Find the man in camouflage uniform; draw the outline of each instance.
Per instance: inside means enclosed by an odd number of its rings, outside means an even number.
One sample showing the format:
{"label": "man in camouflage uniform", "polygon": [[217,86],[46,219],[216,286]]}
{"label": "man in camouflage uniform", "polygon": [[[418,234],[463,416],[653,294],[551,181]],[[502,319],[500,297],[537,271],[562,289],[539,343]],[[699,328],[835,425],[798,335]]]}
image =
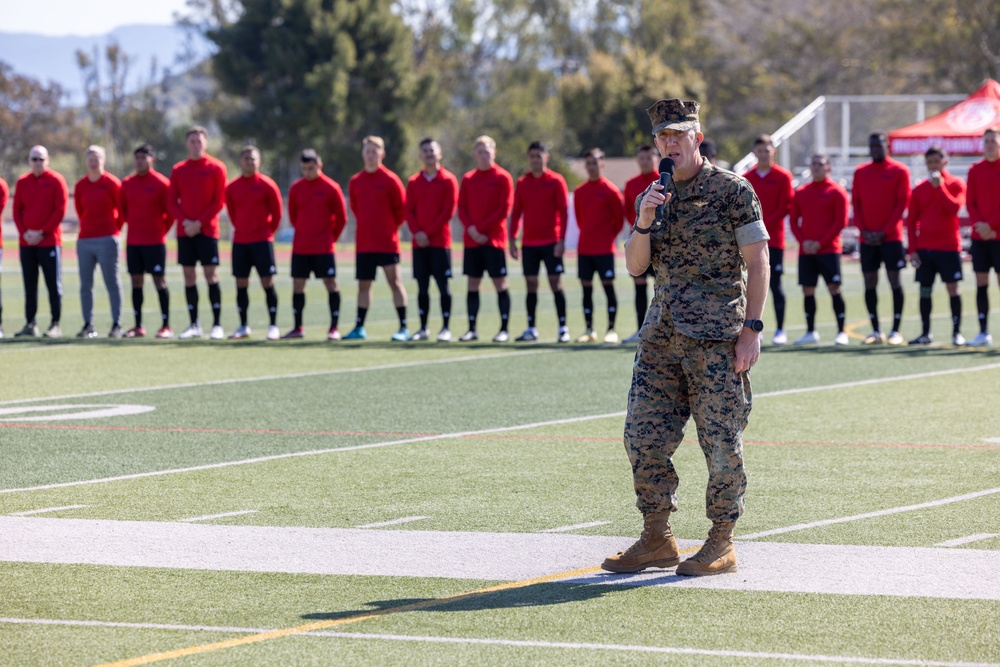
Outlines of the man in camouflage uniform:
{"label": "man in camouflage uniform", "polygon": [[[624,441],[632,466],[638,508],[644,515],[644,531],[634,546],[606,559],[601,567],[612,572],[635,572],[651,567],[677,567],[677,575],[707,575],[736,570],[736,557],[732,541],[733,529],[742,512],[746,481],[742,453],[742,436],[751,408],[750,369],[759,357],[761,317],[767,293],[769,268],[766,231],[760,205],[748,181],[703,159],[697,150],[702,140],[697,101],[661,100],[647,110],[660,154],[675,161],[675,177],[665,188],[656,182],[636,201],[637,222],[626,244],[626,264],[631,275],[640,275],[652,263],[656,277],[655,294],[640,335],[629,399]],[[692,416],[708,467],[707,516],[713,523],[706,542],[697,554],[680,564],[678,548],[667,519],[677,508],[678,477],[671,458]]]}

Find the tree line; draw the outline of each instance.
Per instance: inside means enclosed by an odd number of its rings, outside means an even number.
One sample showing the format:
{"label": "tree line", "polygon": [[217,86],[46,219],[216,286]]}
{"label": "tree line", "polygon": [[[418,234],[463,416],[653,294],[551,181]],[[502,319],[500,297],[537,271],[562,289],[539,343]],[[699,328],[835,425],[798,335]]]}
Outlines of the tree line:
{"label": "tree line", "polygon": [[[188,120],[221,128],[223,154],[248,141],[259,145],[281,184],[295,177],[297,151],[308,145],[321,151],[329,174],[342,181],[359,168],[360,139],[374,133],[387,140],[387,164],[403,175],[417,169],[416,142],[432,135],[444,145],[446,163],[456,173],[472,167],[471,141],[485,132],[498,141],[498,162],[521,172],[524,150],[533,139],[551,145],[554,168],[566,172],[561,159],[597,145],[611,155],[629,155],[650,137],[644,109],[658,98],[675,97],[700,99],[706,133],[718,142],[720,157],[733,160],[745,154],[753,135],[775,129],[819,94],[972,92],[986,77],[1000,78],[1000,17],[993,0],[808,0],[284,0],[190,0],[183,24],[207,37],[216,46],[215,56],[195,68],[213,84],[194,101]],[[51,150],[81,153],[86,143],[108,144],[127,172],[131,147],[145,140],[176,153],[181,144],[165,110],[183,82],[166,80],[139,93],[125,94],[119,85],[129,56],[109,45],[105,53],[78,55],[87,101],[82,109],[65,108],[59,88],[25,79],[0,63],[0,174],[20,173],[29,145],[45,142]]]}

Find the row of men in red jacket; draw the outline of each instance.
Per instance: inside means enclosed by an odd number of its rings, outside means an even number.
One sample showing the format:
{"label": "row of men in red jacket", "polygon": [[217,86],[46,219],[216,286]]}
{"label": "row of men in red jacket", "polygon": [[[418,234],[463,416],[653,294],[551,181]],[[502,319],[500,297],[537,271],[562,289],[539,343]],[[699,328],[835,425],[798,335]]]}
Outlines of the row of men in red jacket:
{"label": "row of men in red jacket", "polygon": [[[267,338],[302,338],[306,280],[315,276],[326,284],[330,316],[329,339],[339,339],[340,294],[334,248],[347,222],[345,199],[340,186],[322,172],[322,160],[314,149],[300,153],[301,179],[291,185],[287,209],[294,232],[291,261],[293,326],[283,337],[278,330],[273,237],[282,217],[282,197],[274,181],[260,172],[261,154],[255,145],[242,148],[239,160],[241,175],[227,184],[226,166],[208,154],[206,128],[193,126],[186,136],[187,159],[175,165],[169,179],[155,170],[155,149],[145,144],[134,151],[135,172],[121,181],[105,171],[104,149],[92,145],[86,152],[87,173],[74,187],[74,202],[81,225],[77,245],[84,324],[77,336],[97,337],[93,322],[94,272],[100,267],[109,293],[114,337],[145,337],[142,319],[144,275],[150,273],[158,295],[161,321],[156,336],[173,337],[169,322],[170,294],[165,277],[167,233],[176,220],[178,263],[182,265],[190,324],[179,334],[181,338],[202,337],[196,269],[201,264],[213,317],[210,338],[223,338],[219,276],[219,214],[226,205],[233,229],[232,259],[240,326],[228,337],[245,339],[248,335],[249,275],[258,272],[269,315]],[[357,316],[347,339],[366,339],[365,322],[378,266],[387,278],[400,322],[393,341],[429,339],[430,280],[438,284],[442,321],[437,341],[451,341],[451,220],[457,211],[464,230],[463,272],[469,280],[466,298],[468,329],[458,341],[478,340],[479,282],[488,273],[498,294],[501,327],[493,342],[507,342],[510,310],[506,254],[522,261],[527,287],[527,329],[515,340],[527,342],[539,340],[536,318],[540,269],[543,264],[555,301],[558,342],[570,342],[561,277],[568,222],[568,189],[564,178],[548,168],[549,151],[538,141],[527,148],[529,171],[514,184],[512,176],[495,162],[496,144],[488,135],[476,138],[473,149],[476,166],[459,180],[441,164],[442,152],[437,140],[426,139],[419,144],[423,168],[405,184],[382,164],[386,147],[380,137],[368,136],[362,142],[363,169],[349,180],[349,204],[356,219],[356,275],[359,285]],[[624,206],[655,180],[655,148],[645,145],[639,152],[640,174],[627,184],[625,194],[603,176],[604,154],[598,148],[586,152],[587,180],[573,192],[578,229],[578,277],[582,282],[585,330],[576,341],[595,343],[593,285],[596,274],[607,297],[608,326],[602,341],[616,344],[615,240],[626,222],[634,222],[634,207]],[[16,336],[41,336],[36,320],[39,271],[47,282],[52,318],[46,337],[61,337],[61,224],[68,204],[66,180],[49,168],[46,148],[37,145],[30,150],[31,170],[16,183],[13,206],[25,292],[25,325]],[[411,334],[407,325],[407,294],[401,278],[399,229],[406,220],[413,235],[413,272],[418,284],[419,329]],[[120,229],[128,223],[126,262],[131,281],[135,326],[125,332],[121,327]],[[637,320],[641,326],[647,305],[647,275],[635,278]],[[0,181],[0,211],[6,200],[7,186]]]}
{"label": "row of men in red jacket", "polygon": [[[865,301],[872,327],[863,344],[904,344],[900,330],[904,299],[899,273],[909,262],[914,268],[920,296],[921,334],[908,342],[912,345],[931,345],[931,293],[935,278],[939,275],[949,294],[953,345],[967,344],[960,330],[962,311],[959,283],[963,279],[959,211],[965,205],[972,228],[972,267],[976,277],[979,333],[968,345],[992,346],[988,325],[990,270],[1000,274],[1000,127],[987,129],[983,134],[984,158],[970,168],[967,183],[947,171],[948,153],[940,147],[929,147],[924,156],[928,177],[911,190],[911,175],[906,165],[889,157],[886,133],[876,131],[869,136],[870,161],[859,166],[854,173],[851,195],[829,177],[831,163],[826,155],[814,155],[810,162],[811,181],[794,190],[791,173],[774,163],[775,148],[769,135],[760,135],[753,146],[759,164],[745,174],[760,199],[770,239],[771,285],[777,321],[773,344],[788,343],[784,329],[785,297],[781,283],[785,242],[785,217],[799,244],[798,281],[803,290],[807,331],[795,344],[814,344],[820,341],[815,326],[816,304],[815,291],[821,275],[830,292],[837,324],[836,344],[848,345],[841,285],[841,232],[848,224],[849,209],[853,208],[853,224],[860,232],[860,261],[865,287]],[[877,284],[883,264],[892,292],[893,325],[887,336],[882,330],[878,314]]]}

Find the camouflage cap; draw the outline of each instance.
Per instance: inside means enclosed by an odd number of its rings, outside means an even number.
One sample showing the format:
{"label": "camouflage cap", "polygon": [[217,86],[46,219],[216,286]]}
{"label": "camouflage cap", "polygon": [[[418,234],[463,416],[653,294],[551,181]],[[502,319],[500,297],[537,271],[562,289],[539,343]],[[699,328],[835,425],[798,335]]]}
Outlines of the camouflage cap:
{"label": "camouflage cap", "polygon": [[677,98],[668,100],[660,100],[646,110],[653,127],[652,132],[654,136],[659,132],[665,129],[670,129],[682,131],[692,129],[699,120],[699,114],[700,104],[695,101],[683,101]]}

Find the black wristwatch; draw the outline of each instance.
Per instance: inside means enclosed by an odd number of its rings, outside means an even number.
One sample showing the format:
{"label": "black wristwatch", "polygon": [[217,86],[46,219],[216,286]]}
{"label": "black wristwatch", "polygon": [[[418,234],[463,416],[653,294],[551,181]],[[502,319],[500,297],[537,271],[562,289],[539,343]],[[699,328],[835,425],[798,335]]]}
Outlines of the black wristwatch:
{"label": "black wristwatch", "polygon": [[762,332],[764,328],[764,324],[762,320],[758,319],[749,319],[745,320],[743,326],[750,329],[755,332],[758,333]]}

